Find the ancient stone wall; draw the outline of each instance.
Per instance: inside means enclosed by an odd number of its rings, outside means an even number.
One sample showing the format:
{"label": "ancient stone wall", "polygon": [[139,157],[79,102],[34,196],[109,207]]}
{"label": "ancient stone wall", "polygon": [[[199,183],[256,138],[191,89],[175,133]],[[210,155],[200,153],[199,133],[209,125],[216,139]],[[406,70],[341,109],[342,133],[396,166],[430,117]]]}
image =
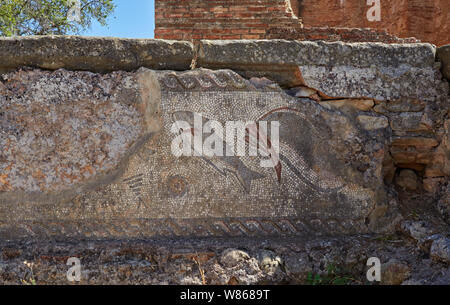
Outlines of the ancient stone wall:
{"label": "ancient stone wall", "polygon": [[[400,219],[398,190],[406,190],[432,207],[439,204],[442,213],[448,220],[448,185],[450,173],[449,120],[449,87],[440,70],[447,72],[448,58],[445,51],[428,44],[399,44],[285,41],[277,40],[201,41],[197,44],[170,41],[45,36],[0,39],[0,238],[7,239],[38,237],[132,238],[166,237],[343,235],[376,232],[392,232]],[[196,114],[202,114],[202,123],[218,122],[224,126],[229,121],[279,123],[279,156],[274,158],[272,143],[258,147],[267,155],[225,157],[218,155],[203,155],[194,147],[194,156],[173,155],[173,139],[186,133],[206,141],[208,137],[196,127],[173,129],[175,122],[196,122]],[[275,139],[271,130],[256,129],[245,124],[245,138],[250,149],[254,138]],[[219,137],[225,148],[229,144],[222,133]]]}

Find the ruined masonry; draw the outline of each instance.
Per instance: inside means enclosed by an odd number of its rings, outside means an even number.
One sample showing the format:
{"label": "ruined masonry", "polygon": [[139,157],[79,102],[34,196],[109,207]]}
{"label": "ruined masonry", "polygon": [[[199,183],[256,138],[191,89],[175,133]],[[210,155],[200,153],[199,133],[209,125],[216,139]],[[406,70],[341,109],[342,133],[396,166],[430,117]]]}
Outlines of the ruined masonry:
{"label": "ruined masonry", "polygon": [[[223,0],[219,1],[189,0],[184,1],[166,0],[155,0],[155,37],[161,39],[191,40],[208,39],[228,40],[239,39],[285,39],[307,41],[380,42],[387,43],[411,43],[420,41],[442,46],[450,43],[450,0],[382,0],[369,2],[362,0]],[[375,20],[369,20],[368,15],[377,3],[379,4],[380,18]]]}
{"label": "ruined masonry", "polygon": [[[399,211],[399,196],[394,187],[395,182],[410,176],[417,184],[415,191],[433,206],[439,201],[442,217],[449,218],[448,184],[450,172],[449,120],[449,86],[441,71],[448,72],[448,52],[428,44],[399,44],[285,41],[281,40],[201,41],[197,44],[176,41],[44,36],[0,39],[0,239],[7,240],[30,238],[56,238],[131,239],[161,237],[201,237],[351,235],[363,233],[393,232],[401,219]],[[171,130],[172,124],[181,119],[191,123],[195,113],[202,113],[204,121],[280,122],[280,162],[271,167],[260,167],[261,157],[175,157],[170,150],[175,135]]]}

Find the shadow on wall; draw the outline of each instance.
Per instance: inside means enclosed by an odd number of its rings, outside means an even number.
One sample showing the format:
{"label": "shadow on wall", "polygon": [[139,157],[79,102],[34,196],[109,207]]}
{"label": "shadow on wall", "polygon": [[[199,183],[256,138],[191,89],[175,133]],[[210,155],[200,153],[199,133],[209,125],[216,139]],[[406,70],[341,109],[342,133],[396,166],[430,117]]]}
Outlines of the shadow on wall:
{"label": "shadow on wall", "polygon": [[302,0],[288,0],[289,4],[292,9],[293,12],[295,16],[299,17],[301,13],[302,4]]}

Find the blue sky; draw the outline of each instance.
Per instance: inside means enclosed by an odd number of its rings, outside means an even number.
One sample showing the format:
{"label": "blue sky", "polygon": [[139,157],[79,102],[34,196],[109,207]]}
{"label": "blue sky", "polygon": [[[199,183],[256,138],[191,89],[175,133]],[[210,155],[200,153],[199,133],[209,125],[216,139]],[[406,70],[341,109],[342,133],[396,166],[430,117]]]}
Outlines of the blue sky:
{"label": "blue sky", "polygon": [[91,29],[82,34],[88,36],[105,36],[127,38],[154,38],[154,0],[114,0],[116,7],[114,14],[108,19],[108,26],[103,27],[96,22],[93,23]]}

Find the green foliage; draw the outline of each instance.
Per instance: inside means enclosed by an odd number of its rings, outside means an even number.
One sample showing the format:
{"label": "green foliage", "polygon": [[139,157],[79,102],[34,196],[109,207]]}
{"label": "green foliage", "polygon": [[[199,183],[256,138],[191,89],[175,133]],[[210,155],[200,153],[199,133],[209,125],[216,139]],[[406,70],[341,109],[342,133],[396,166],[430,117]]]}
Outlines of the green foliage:
{"label": "green foliage", "polygon": [[307,284],[310,285],[321,285],[323,281],[323,280],[319,274],[313,275],[313,273],[309,271],[307,279]]}
{"label": "green foliage", "polygon": [[318,274],[314,274],[310,272],[307,277],[307,284],[310,285],[348,285],[356,281],[352,277],[345,275],[339,268],[332,264],[327,266],[327,274],[322,276]]}
{"label": "green foliage", "polygon": [[78,0],[80,11],[79,20],[71,20],[68,13],[72,12],[75,6],[76,0],[0,0],[0,36],[48,35],[49,34],[61,35],[68,34],[78,34],[90,27],[93,20],[97,20],[101,25],[106,25],[107,18],[111,15],[115,7],[112,0]]}

